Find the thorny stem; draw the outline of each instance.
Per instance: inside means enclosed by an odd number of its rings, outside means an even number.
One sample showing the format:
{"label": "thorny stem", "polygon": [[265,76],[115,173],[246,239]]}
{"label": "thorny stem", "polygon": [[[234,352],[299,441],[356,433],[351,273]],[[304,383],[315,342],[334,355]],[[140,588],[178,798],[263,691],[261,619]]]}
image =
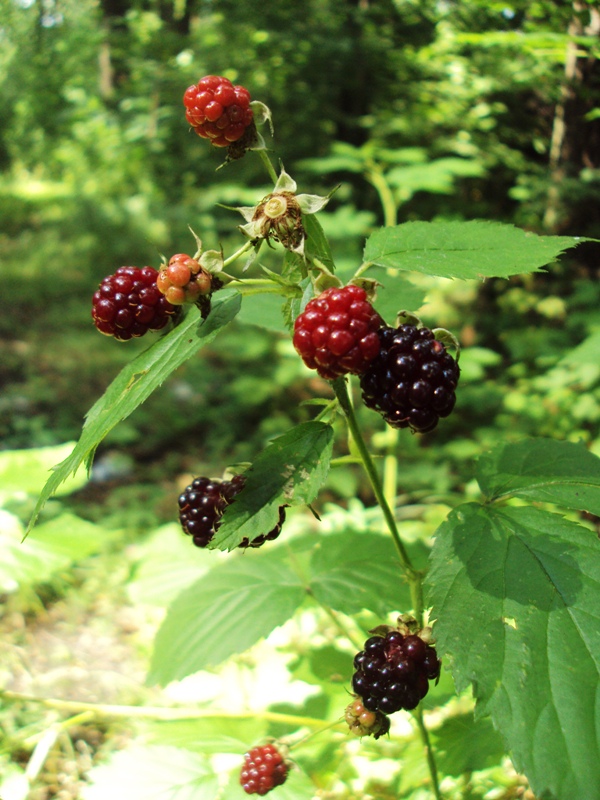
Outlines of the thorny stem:
{"label": "thorny stem", "polygon": [[373,460],[364,440],[351,403],[345,378],[337,378],[332,382],[333,388],[347,421],[349,429],[360,456],[374,493],[394,542],[402,566],[409,584],[413,606],[416,618],[422,625],[423,611],[422,576],[413,566],[403,541],[400,536],[394,515],[385,496],[379,475],[375,467]]}
{"label": "thorny stem", "polygon": [[431,744],[429,733],[423,719],[423,713],[420,704],[413,714],[418,726],[421,738],[425,749],[428,766],[432,782],[432,787],[436,800],[443,800],[439,785],[437,767],[433,750]]}

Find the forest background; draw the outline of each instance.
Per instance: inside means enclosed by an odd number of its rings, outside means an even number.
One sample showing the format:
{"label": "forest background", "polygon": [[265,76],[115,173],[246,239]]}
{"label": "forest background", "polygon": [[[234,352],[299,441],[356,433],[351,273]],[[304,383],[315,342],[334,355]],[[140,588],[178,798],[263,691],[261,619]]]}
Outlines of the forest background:
{"label": "forest background", "polygon": [[[600,238],[600,8],[593,2],[435,2],[428,0],[308,0],[304,3],[161,0],[0,0],[0,434],[1,504],[10,518],[26,522],[41,484],[35,465],[49,467],[62,457],[55,448],[77,439],[86,412],[120,368],[148,346],[145,340],[120,345],[97,334],[90,317],[91,295],[102,278],[125,264],[159,266],[161,253],[193,252],[190,225],[210,248],[235,249],[240,218],[223,206],[252,205],[270,191],[258,158],[246,157],[217,171],[222,158],[191,132],[183,117],[182,91],[205,74],[221,74],[244,85],[274,111],[275,137],[268,147],[305,192],[324,194],[340,186],[320,218],[343,271],[360,265],[362,240],[378,226],[413,220],[497,220],[540,233]],[[176,497],[194,474],[220,475],[226,465],[248,461],[272,438],[308,416],[302,402],[323,390],[323,383],[307,373],[286,337],[243,315],[111,433],[98,451],[90,482],[47,505],[45,522],[67,511],[91,523],[86,546],[63,545],[62,560],[1,565],[3,687],[10,692],[104,702],[158,702],[151,689],[141,689],[156,620],[175,589],[153,593],[143,584],[158,530],[175,552],[180,545],[172,527]],[[404,437],[397,486],[408,522],[432,532],[456,497],[470,494],[474,460],[496,443],[535,436],[583,442],[600,456],[600,408],[598,244],[584,243],[544,271],[520,278],[459,282],[421,277],[422,319],[454,330],[464,347],[458,409],[434,434]],[[92,759],[117,750],[132,736],[131,727],[56,728],[55,711],[6,696],[1,699],[0,787],[2,799],[79,797]],[[373,498],[353,464],[332,471],[317,507],[327,519],[328,506],[364,510]],[[353,765],[332,790],[335,757],[315,753],[309,768],[333,797],[351,797],[362,768]],[[417,797],[424,779],[416,767],[414,782],[394,774],[378,796]],[[112,679],[90,691],[93,639],[100,623],[107,643],[96,669]],[[460,776],[502,764],[502,747],[493,742]],[[386,432],[376,416],[364,410],[362,422],[382,456],[387,452]],[[526,789],[510,771],[488,779],[509,798]],[[56,648],[82,648],[80,681]],[[490,785],[470,779],[463,796],[484,796]],[[56,733],[43,758],[30,762],[48,729]],[[305,681],[309,670],[301,664],[289,673]],[[80,748],[67,752],[65,732]],[[123,678],[130,668],[139,680]]]}

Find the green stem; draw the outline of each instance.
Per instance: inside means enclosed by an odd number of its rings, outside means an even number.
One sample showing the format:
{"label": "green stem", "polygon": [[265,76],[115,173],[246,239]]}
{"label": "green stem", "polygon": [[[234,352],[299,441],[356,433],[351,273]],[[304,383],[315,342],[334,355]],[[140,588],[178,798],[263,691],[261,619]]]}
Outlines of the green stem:
{"label": "green stem", "polygon": [[252,241],[247,241],[243,246],[236,251],[223,262],[223,266],[226,267],[228,266],[249,250],[254,246]]}
{"label": "green stem", "polygon": [[0,699],[16,703],[20,702],[33,703],[62,712],[74,714],[86,713],[97,719],[116,718],[142,718],[169,721],[218,718],[237,719],[261,719],[272,722],[286,723],[295,726],[305,726],[315,728],[323,728],[323,720],[303,716],[265,711],[230,712],[214,710],[197,710],[143,706],[114,705],[62,700],[57,698],[43,698],[10,691],[0,691]]}
{"label": "green stem", "polygon": [[372,184],[377,191],[382,205],[384,216],[384,224],[386,227],[395,226],[397,223],[397,213],[398,207],[392,191],[380,168],[373,164],[367,172],[366,175],[367,180]]}
{"label": "green stem", "polygon": [[424,721],[421,707],[419,704],[413,715],[417,723],[426,754],[426,758],[431,779],[433,790],[436,800],[443,800],[439,785],[439,781],[437,767],[435,759],[435,755],[432,747],[428,731]]}
{"label": "green stem", "polygon": [[268,173],[274,184],[277,184],[278,177],[276,172],[265,150],[258,150],[259,155],[263,163],[266,168]]}
{"label": "green stem", "polygon": [[337,378],[332,382],[333,388],[347,421],[350,432],[360,456],[377,501],[381,508],[386,523],[394,541],[399,558],[409,584],[415,615],[422,625],[423,607],[422,576],[413,566],[403,541],[400,536],[394,515],[385,496],[380,478],[359,427],[350,399],[346,382],[344,378]]}

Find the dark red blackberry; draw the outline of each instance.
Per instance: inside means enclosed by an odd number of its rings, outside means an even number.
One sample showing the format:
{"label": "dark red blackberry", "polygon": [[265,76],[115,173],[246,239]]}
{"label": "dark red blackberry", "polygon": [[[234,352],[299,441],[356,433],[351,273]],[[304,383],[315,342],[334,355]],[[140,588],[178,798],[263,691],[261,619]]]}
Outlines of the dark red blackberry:
{"label": "dark red blackberry", "polygon": [[282,785],[287,779],[290,767],[274,744],[267,744],[260,746],[254,747],[244,755],[244,761],[240,775],[240,783],[244,791],[249,794],[265,795],[277,786]]}
{"label": "dark red blackberry", "polygon": [[364,708],[368,711],[388,715],[402,709],[409,710],[414,709],[427,693],[429,688],[429,681],[439,677],[440,663],[435,648],[416,635],[408,633],[404,634],[397,630],[393,630],[384,635],[371,637],[365,642],[363,650],[356,654],[354,661],[355,672],[352,679],[353,692],[361,698]]}
{"label": "dark red blackberry", "polygon": [[293,343],[295,348],[309,368],[316,369],[321,377],[331,379],[350,373],[362,374],[379,353],[380,344],[377,332],[384,322],[367,299],[367,292],[358,286],[348,285],[340,288],[329,288],[307,303],[305,309],[295,320]]}
{"label": "dark red blackberry", "polygon": [[150,267],[141,268],[130,266],[119,267],[115,273],[103,279],[98,289],[93,296],[92,315],[96,328],[103,334],[112,336],[118,340],[123,341],[142,336],[150,330],[156,331],[164,327],[177,309],[162,295],[157,286],[158,271]]}
{"label": "dark red blackberry", "polygon": [[360,380],[363,400],[368,407],[379,412],[388,424],[396,428],[410,427],[413,431],[423,433],[433,430],[437,425],[440,417],[447,417],[452,411],[456,402],[455,390],[459,379],[460,371],[456,360],[447,352],[444,344],[436,339],[433,332],[429,328],[405,324],[395,328],[385,326],[379,330],[380,352],[364,372]]}
{"label": "dark red blackberry", "polygon": [[379,711],[369,711],[365,708],[361,699],[356,697],[347,707],[345,711],[345,719],[348,724],[351,733],[356,736],[367,736],[372,735],[376,739],[388,733],[390,728],[390,720],[386,715]]}
{"label": "dark red blackberry", "polygon": [[199,136],[210,140],[211,144],[218,147],[227,147],[240,140],[253,121],[253,112],[250,106],[250,93],[242,86],[232,84],[227,78],[219,76],[206,76],[196,84],[188,87],[183,98],[186,118]]}
{"label": "dark red blackberry", "polygon": [[[192,536],[194,544],[199,547],[207,547],[221,523],[221,518],[225,509],[235,498],[244,487],[246,480],[244,475],[237,475],[230,481],[221,481],[203,477],[196,478],[178,498],[180,522],[185,533]],[[274,540],[279,536],[285,517],[285,506],[279,508],[279,520],[275,528],[268,533],[259,535],[251,540],[244,538],[238,546],[244,548],[261,546],[266,540]]]}

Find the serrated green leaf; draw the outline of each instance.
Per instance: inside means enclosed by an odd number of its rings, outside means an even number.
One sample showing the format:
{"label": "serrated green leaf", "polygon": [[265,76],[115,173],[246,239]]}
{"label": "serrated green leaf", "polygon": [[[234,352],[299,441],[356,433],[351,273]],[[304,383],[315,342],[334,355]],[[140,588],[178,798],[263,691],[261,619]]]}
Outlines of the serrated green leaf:
{"label": "serrated green leaf", "polygon": [[459,692],[472,682],[478,714],[489,714],[506,741],[517,769],[526,774],[536,795],[550,792],[557,800],[594,800],[600,796],[600,707],[597,701],[600,691],[600,542],[591,532],[556,514],[532,507],[499,508],[469,504],[456,508],[437,531],[427,583],[428,599],[432,606],[438,652],[448,658]]}
{"label": "serrated green leaf", "polygon": [[315,548],[310,562],[310,588],[318,602],[346,614],[354,614],[367,608],[382,617],[394,610],[404,612],[410,605],[410,594],[407,583],[402,579],[402,569],[392,542],[390,538],[379,534],[345,532],[320,538]]}
{"label": "serrated green leaf", "polygon": [[87,775],[91,785],[85,785],[82,791],[82,800],[168,800],[217,800],[219,793],[219,780],[207,760],[194,753],[174,747],[162,746],[134,746],[123,751],[112,754],[107,763],[92,768]]}
{"label": "serrated green leaf", "polygon": [[241,310],[237,319],[241,323],[255,326],[278,333],[289,333],[283,317],[283,308],[285,301],[281,295],[272,293],[262,293],[244,297]]}
{"label": "serrated green leaf", "polygon": [[564,251],[584,241],[591,241],[582,237],[539,236],[507,224],[491,221],[478,220],[465,222],[427,222],[415,221],[377,230],[367,240],[364,253],[364,260],[384,267],[418,271],[425,274],[449,278],[474,279],[489,277],[506,277],[516,274],[538,271],[554,260]]}
{"label": "serrated green leaf", "polygon": [[600,515],[600,459],[589,451],[581,444],[542,438],[538,438],[500,446],[490,453],[480,457],[476,477],[483,492],[491,501],[515,495],[535,501],[550,502],[570,508]]}
{"label": "serrated green leaf", "polygon": [[56,491],[60,485],[84,463],[89,467],[97,446],[116,425],[128,416],[178,367],[205,345],[214,339],[221,329],[231,322],[240,309],[241,297],[238,293],[225,292],[214,300],[212,309],[206,320],[202,321],[198,309],[192,307],[180,325],[159,340],[136,358],[121,371],[88,413],[79,441],[69,456],[53,468],[53,473],[44,486],[33,513],[27,531],[31,530],[44,504]]}
{"label": "serrated green leaf", "polygon": [[253,551],[241,555],[214,569],[183,592],[171,606],[155,638],[153,655],[148,681],[165,685],[209,666],[217,665],[232,655],[243,652],[292,616],[304,598],[306,592],[299,579],[288,567],[275,548],[267,552]]}
{"label": "serrated green leaf", "polygon": [[505,747],[501,736],[494,728],[488,717],[476,719],[472,713],[454,715],[445,720],[441,726],[430,734],[435,748],[438,767],[443,774],[454,776],[490,768],[500,763],[505,753]]}
{"label": "serrated green leaf", "polygon": [[335,266],[328,240],[318,219],[314,214],[302,215],[302,221],[306,236],[305,247],[305,254],[308,259],[317,259],[323,263],[331,272],[335,271]]}
{"label": "serrated green leaf", "polygon": [[271,442],[254,461],[251,469],[246,472],[246,482],[243,489],[223,514],[221,526],[210,544],[210,548],[233,549],[246,537],[250,540],[273,529],[279,520],[279,507],[286,505],[290,506],[308,504],[315,498],[328,473],[333,443],[333,428],[329,425],[315,421],[300,424]]}

